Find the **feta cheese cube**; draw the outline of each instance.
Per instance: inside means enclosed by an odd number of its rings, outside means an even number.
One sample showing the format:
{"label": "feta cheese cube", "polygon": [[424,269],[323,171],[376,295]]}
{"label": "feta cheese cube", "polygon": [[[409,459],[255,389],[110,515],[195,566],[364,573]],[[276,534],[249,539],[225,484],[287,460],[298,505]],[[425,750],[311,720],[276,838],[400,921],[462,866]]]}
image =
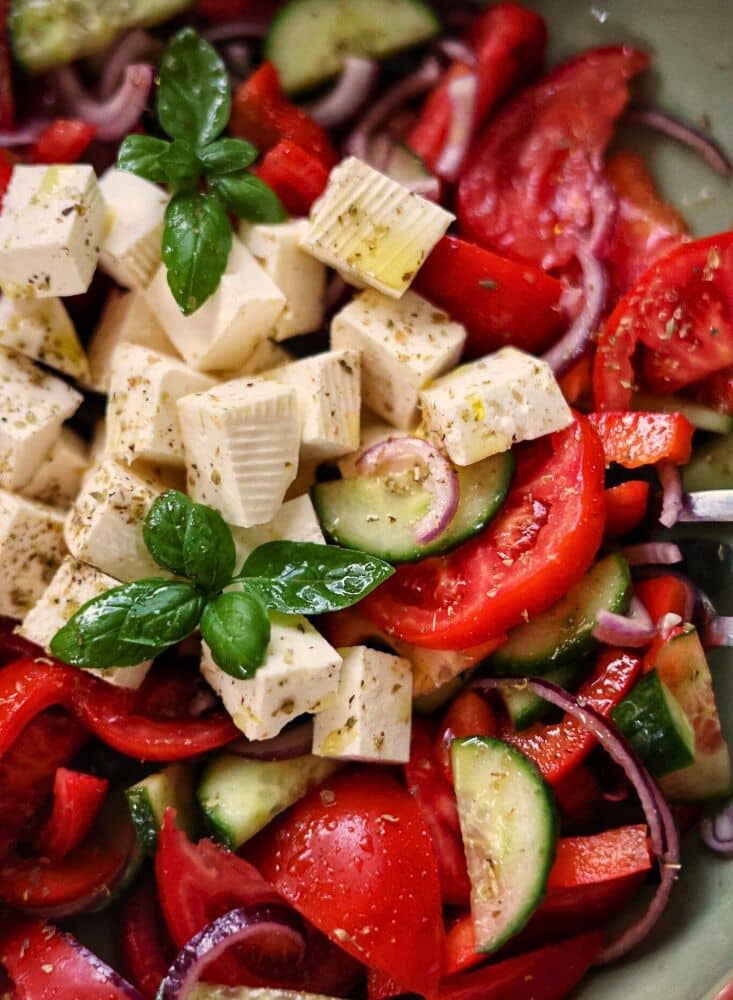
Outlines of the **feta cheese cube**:
{"label": "feta cheese cube", "polygon": [[149,305],[177,350],[191,367],[204,371],[235,369],[245,364],[258,344],[272,332],[276,321],[286,304],[282,293],[239,240],[235,238],[225,272],[216,291],[194,314],[184,317],[169,290],[165,266],[161,266],[146,291],[146,297]]}
{"label": "feta cheese cube", "polygon": [[108,298],[99,323],[91,339],[88,350],[90,374],[87,384],[93,390],[105,394],[109,391],[110,370],[114,353],[119,345],[125,343],[138,344],[163,354],[178,355],[150,309],[142,293],[136,290],[125,293],[113,292]]}
{"label": "feta cheese cube", "polygon": [[0,348],[0,463],[0,487],[16,491],[27,485],[43,462],[44,458],[60,433],[63,422],[73,414],[81,403],[83,397],[65,382],[46,373],[22,355]]}
{"label": "feta cheese cube", "polygon": [[288,723],[301,714],[319,711],[337,691],[342,658],[303,616],[270,612],[271,638],[265,661],[253,678],[246,680],[237,679],[224,672],[216,665],[207,646],[203,643],[201,666],[203,676],[222,700],[235,725],[250,739],[268,739],[278,734]]}
{"label": "feta cheese cube", "polygon": [[302,250],[300,244],[308,229],[308,220],[297,219],[272,225],[241,223],[239,236],[261,266],[285,296],[286,302],[285,308],[275,323],[273,334],[274,339],[280,341],[296,335],[317,331],[321,326],[324,318],[324,299],[326,280],[326,269],[322,263]]}
{"label": "feta cheese cube", "polygon": [[23,617],[44,591],[66,552],[63,534],[63,515],[49,507],[20,497],[0,489],[0,614],[18,619]]}
{"label": "feta cheese cube", "polygon": [[325,191],[312,207],[309,227],[302,242],[303,248],[320,260],[338,270],[344,278],[360,286],[366,284],[398,299],[406,291],[418,270],[439,239],[444,235],[455,216],[433,203],[409,191],[402,185],[355,157],[348,157],[332,170]]}
{"label": "feta cheese cube", "polygon": [[249,376],[258,375],[280,367],[293,361],[292,356],[283,348],[267,337],[257,345],[245,364],[241,368],[230,371],[219,371],[215,373],[222,381],[230,381]]}
{"label": "feta cheese cube", "polygon": [[101,247],[100,266],[121,285],[133,289],[146,288],[160,264],[164,214],[169,199],[167,194],[156,185],[134,174],[112,167],[100,178],[99,185],[107,210],[107,229]]}
{"label": "feta cheese cube", "polygon": [[313,753],[318,756],[361,761],[378,761],[382,763],[403,763],[409,760],[412,704],[412,675],[409,660],[361,646],[339,649],[343,659],[337,694],[330,704],[316,715],[314,720]]}
{"label": "feta cheese cube", "polygon": [[205,391],[217,384],[215,379],[190,369],[182,361],[135,344],[119,345],[112,360],[107,418],[107,449],[111,455],[129,464],[138,459],[169,465],[184,466],[184,454],[176,403],[182,396]]}
{"label": "feta cheese cube", "polygon": [[105,224],[106,211],[93,169],[90,165],[18,165],[14,167],[0,217],[0,282],[9,289],[31,292],[40,297],[77,295],[87,291],[96,267]]}
{"label": "feta cheese cube", "polygon": [[299,421],[295,389],[272,382],[242,379],[222,384],[206,392],[183,397],[177,402],[186,459],[188,491],[193,498],[217,509],[229,523],[243,528],[270,521],[281,505],[288,485],[293,481],[298,467]]}
{"label": "feta cheese cube", "polygon": [[[62,562],[42,595],[28,612],[16,632],[50,652],[50,643],[56,633],[84,604],[110,589],[119,585],[119,581],[68,556]],[[139,689],[153,661],[145,661],[130,667],[112,667],[87,671],[116,686],[132,689]]]}
{"label": "feta cheese cube", "polygon": [[417,421],[419,392],[430,381],[457,364],[465,344],[466,332],[463,326],[450,320],[446,314],[412,291],[407,293],[397,302],[372,290],[367,290],[356,297],[333,318],[331,329],[331,343],[334,348],[351,348],[361,353],[362,369],[362,393],[365,405],[398,428],[408,428]]}
{"label": "feta cheese cube", "polygon": [[16,298],[6,295],[0,299],[0,346],[14,350],[76,379],[83,381],[89,377],[89,367],[87,358],[70,317],[59,298]]}
{"label": "feta cheese cube", "polygon": [[477,361],[464,365],[439,380],[421,393],[421,403],[425,428],[434,441],[447,452],[452,461],[461,466],[470,465],[494,454],[506,451],[515,443],[540,437],[568,426],[573,420],[572,413],[548,364],[510,346]]}
{"label": "feta cheese cube", "polygon": [[282,384],[292,386],[296,391],[300,423],[302,457],[324,461],[352,451],[358,446],[361,403],[359,354],[351,350],[334,350],[302,359],[269,373],[268,377]]}
{"label": "feta cheese cube", "polygon": [[65,526],[66,543],[71,554],[78,560],[89,564],[118,580],[131,581],[143,578],[167,575],[155,562],[144,544],[142,532],[142,523],[153,501],[163,490],[161,484],[141,478],[110,458],[104,458],[100,464],[85,477],[81,490],[68,515]]}
{"label": "feta cheese cube", "polygon": [[30,482],[23,488],[22,493],[26,498],[31,499],[64,509],[68,507],[78,494],[82,479],[89,463],[86,444],[82,438],[68,427],[63,427],[60,435],[44,458]]}
{"label": "feta cheese cube", "polygon": [[284,540],[325,544],[320,524],[309,495],[305,494],[285,502],[270,522],[248,528],[240,528],[235,526],[231,528],[237,552],[237,569],[240,570],[245,560],[254,549],[270,541]]}

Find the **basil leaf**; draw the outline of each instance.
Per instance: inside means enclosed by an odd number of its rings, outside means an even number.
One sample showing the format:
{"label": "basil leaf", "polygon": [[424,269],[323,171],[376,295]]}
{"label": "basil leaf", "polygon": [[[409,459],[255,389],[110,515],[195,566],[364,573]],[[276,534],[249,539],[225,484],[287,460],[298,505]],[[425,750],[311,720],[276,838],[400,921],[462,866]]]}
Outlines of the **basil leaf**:
{"label": "basil leaf", "polygon": [[394,573],[394,569],[385,561],[362,552],[328,545],[305,542],[274,541],[263,544],[251,553],[238,577],[258,592],[268,607],[290,614],[319,614],[346,608],[356,603]]}
{"label": "basil leaf", "polygon": [[199,176],[199,165],[197,157],[190,145],[186,141],[177,139],[168,145],[168,149],[162,161],[166,172],[166,180],[174,190],[190,190],[196,187]]}
{"label": "basil leaf", "polygon": [[169,490],[154,500],[143,522],[143,541],[158,565],[177,576],[187,576],[184,552],[184,542],[189,514],[195,503],[178,490]]}
{"label": "basil leaf", "polygon": [[123,141],[119,150],[117,164],[118,168],[135,174],[156,183],[165,183],[168,178],[165,162],[171,144],[164,140],[149,136],[141,135],[129,135]]}
{"label": "basil leaf", "polygon": [[215,177],[210,179],[210,187],[218,196],[229,211],[240,217],[256,223],[274,223],[284,221],[288,216],[279,198],[271,188],[253,174],[241,173]]}
{"label": "basil leaf", "polygon": [[128,642],[148,646],[156,644],[165,648],[186,638],[196,629],[205,605],[205,598],[192,583],[184,581],[174,581],[160,580],[155,588],[149,588],[144,600],[136,602],[130,608],[121,631],[122,638]]}
{"label": "basil leaf", "polygon": [[270,638],[270,622],[263,604],[257,596],[248,589],[223,593],[206,605],[200,621],[201,635],[210,648],[214,660],[222,670],[234,677],[241,679],[251,678],[264,661]]}
{"label": "basil leaf", "polygon": [[167,276],[170,289],[183,314],[188,316],[195,312],[215,291],[225,270],[232,244],[231,224],[221,203],[215,198],[200,192],[175,195],[166,208],[162,250],[162,256],[167,268]]}
{"label": "basil leaf", "polygon": [[198,35],[194,28],[188,27],[179,31],[165,50],[160,65],[157,110],[161,125],[172,138],[185,140],[198,149],[209,143],[221,133],[228,121],[231,108],[231,92],[225,65],[212,45]]}
{"label": "basil leaf", "polygon": [[205,173],[215,175],[234,173],[244,170],[254,162],[258,154],[257,150],[249,141],[231,138],[222,138],[211,143],[200,150],[198,156],[199,161]]}

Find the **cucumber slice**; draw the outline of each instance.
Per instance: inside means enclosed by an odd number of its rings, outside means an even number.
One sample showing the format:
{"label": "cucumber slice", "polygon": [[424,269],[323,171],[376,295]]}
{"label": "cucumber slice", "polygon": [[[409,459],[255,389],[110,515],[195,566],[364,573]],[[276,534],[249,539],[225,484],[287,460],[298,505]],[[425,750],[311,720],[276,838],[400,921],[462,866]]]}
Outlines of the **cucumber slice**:
{"label": "cucumber slice", "polygon": [[698,491],[733,488],[733,434],[712,439],[695,450],[690,462],[682,471],[684,488],[688,491]]}
{"label": "cucumber slice", "polygon": [[[544,718],[552,711],[552,706],[546,701],[527,687],[507,686],[500,691],[507,712],[513,725],[516,730],[523,730]],[[560,666],[544,674],[545,679],[565,689],[572,688],[585,672],[584,664],[572,663]]]}
{"label": "cucumber slice", "polygon": [[654,775],[660,777],[691,765],[694,761],[695,736],[689,721],[677,700],[661,680],[657,671],[652,670],[640,679],[626,698],[622,700],[612,713],[613,720]]}
{"label": "cucumber slice", "polygon": [[205,768],[197,793],[206,824],[214,837],[230,849],[236,850],[268,824],[274,817],[304,796],[308,790],[333,774],[339,765],[332,761],[310,755],[283,761],[261,761],[245,759],[231,754],[222,753],[211,760]]}
{"label": "cucumber slice", "polygon": [[604,609],[621,614],[627,609],[631,595],[631,581],[628,565],[621,555],[614,553],[595,564],[587,574],[555,605],[526,624],[519,626],[510,632],[507,642],[492,655],[491,664],[497,674],[513,676],[540,672],[581,658],[593,650],[597,644],[592,634],[598,611]]}
{"label": "cucumber slice", "polygon": [[426,41],[440,32],[440,23],[431,9],[419,0],[290,0],[275,17],[265,41],[265,57],[276,65],[283,88],[290,94],[312,88],[336,76],[341,70],[345,55],[360,55],[375,59],[381,58]]}
{"label": "cucumber slice", "polygon": [[392,179],[401,183],[408,183],[429,178],[431,175],[422,159],[404,144],[398,143],[394,148],[384,171]]}
{"label": "cucumber slice", "polygon": [[691,424],[698,429],[723,434],[733,433],[733,417],[726,415],[715,410],[676,396],[668,396],[645,393],[639,393],[633,397],[633,409],[651,412],[677,412],[687,417]]}
{"label": "cucumber slice", "polygon": [[[89,834],[99,846],[100,852],[106,852],[133,835],[130,818],[126,811],[122,792],[118,789],[112,789],[106,798]],[[91,912],[99,912],[106,909],[125,895],[139,873],[145,860],[145,853],[139,838],[134,830],[135,843],[129,855],[126,865],[108,894]]]}
{"label": "cucumber slice", "polygon": [[190,996],[190,1000],[335,1000],[335,998],[322,995],[267,988],[231,987],[213,985],[204,983],[196,986]]}
{"label": "cucumber slice", "polygon": [[451,749],[453,771],[460,823],[471,886],[471,908],[478,952],[493,952],[522,929],[544,894],[557,843],[557,826],[552,796],[535,765],[517,750],[498,740],[479,737],[453,740]]}
{"label": "cucumber slice", "polygon": [[511,452],[504,452],[457,471],[460,497],[457,511],[446,531],[432,542],[422,544],[414,538],[414,525],[426,512],[431,501],[429,494],[409,471],[399,475],[382,477],[360,477],[316,484],[310,493],[324,533],[337,543],[373,554],[393,563],[412,561],[448,551],[482,530],[498,510],[506,496],[514,470],[514,460]]}
{"label": "cucumber slice", "polygon": [[194,774],[191,766],[180,764],[172,764],[161,771],[148,776],[125,791],[128,807],[142,847],[149,856],[154,855],[165,809],[170,805],[176,809],[178,826],[192,836],[196,833],[196,809],[194,793]]}

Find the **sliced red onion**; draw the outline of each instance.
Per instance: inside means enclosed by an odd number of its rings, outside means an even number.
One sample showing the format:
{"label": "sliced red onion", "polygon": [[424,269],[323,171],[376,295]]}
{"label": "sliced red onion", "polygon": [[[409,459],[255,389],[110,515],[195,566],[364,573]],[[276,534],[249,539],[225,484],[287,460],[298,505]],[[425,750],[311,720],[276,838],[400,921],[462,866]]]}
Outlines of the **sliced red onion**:
{"label": "sliced red onion", "polygon": [[162,43],[140,28],[131,30],[122,36],[109,50],[106,56],[104,68],[101,75],[98,88],[100,99],[106,100],[113,96],[115,91],[123,79],[128,66],[135,63],[146,62],[156,59],[163,47]]}
{"label": "sliced red onion", "polygon": [[679,520],[686,522],[733,522],[733,490],[720,489],[686,493],[681,498],[681,506]]}
{"label": "sliced red onion", "polygon": [[0,147],[9,148],[30,145],[34,143],[42,133],[51,123],[51,119],[38,117],[27,120],[23,125],[16,129],[11,131],[0,131]]}
{"label": "sliced red onion", "polygon": [[627,546],[622,549],[622,554],[630,566],[663,565],[672,565],[683,561],[682,553],[676,544],[668,542],[650,542]]}
{"label": "sliced red onion", "polygon": [[252,18],[242,18],[215,24],[206,28],[201,35],[212,44],[246,38],[263,38],[268,32],[268,21],[264,19]]}
{"label": "sliced red onion", "polygon": [[306,945],[301,923],[294,911],[287,906],[273,903],[256,905],[232,910],[210,923],[188,941],[177,955],[158,991],[157,1000],[187,1000],[193,993],[206,967],[230,948],[261,936],[263,933],[276,935],[291,942],[296,956],[292,964],[297,965],[304,959]]}
{"label": "sliced red onion", "polygon": [[634,108],[627,113],[626,120],[638,124],[652,128],[684,144],[695,152],[715,171],[725,177],[729,177],[733,171],[733,165],[729,156],[719,143],[707,134],[660,109],[652,108]]}
{"label": "sliced red onion", "polygon": [[117,141],[132,130],[139,120],[147,104],[154,79],[154,67],[148,64],[133,64],[126,67],[122,82],[115,93],[106,100],[102,101],[90,95],[83,86],[76,72],[68,65],[54,71],[53,78],[72,115],[96,126],[98,138],[104,141]]}
{"label": "sliced red onion", "polygon": [[644,606],[635,596],[631,602],[628,616],[617,614],[604,609],[599,610],[596,617],[596,623],[592,634],[599,641],[609,645],[634,648],[643,647],[652,641],[656,634],[656,628]]}
{"label": "sliced red onion", "polygon": [[657,465],[657,473],[663,490],[662,509],[658,521],[667,528],[673,527],[679,520],[683,505],[682,492],[682,483],[678,467],[673,462],[662,462]]}
{"label": "sliced red onion", "polygon": [[591,190],[590,197],[593,219],[591,230],[586,242],[586,248],[588,252],[603,259],[608,253],[615,232],[619,209],[619,199],[613,186],[604,176],[599,174]]}
{"label": "sliced red onion", "polygon": [[291,728],[287,729],[271,739],[254,741],[243,739],[230,744],[226,747],[227,751],[241,757],[268,761],[286,760],[310,754],[313,742],[313,720],[309,720]]}
{"label": "sliced red onion", "polygon": [[379,65],[372,60],[357,56],[347,56],[344,60],[341,76],[333,88],[323,97],[307,106],[306,110],[322,127],[329,128],[340,126],[348,120],[364,105],[376,86],[379,75]]}
{"label": "sliced red onion", "polygon": [[455,61],[461,62],[471,67],[475,66],[477,62],[476,52],[465,42],[459,39],[453,38],[443,38],[438,43],[436,47],[442,54]]}
{"label": "sliced red onion", "polygon": [[584,247],[580,247],[576,255],[581,266],[583,277],[584,303],[580,313],[563,336],[542,356],[556,374],[562,373],[584,354],[591,339],[601,320],[609,292],[609,284],[606,266],[592,253]]}
{"label": "sliced red onion", "polygon": [[110,1000],[118,1000],[123,996],[129,1000],[144,1000],[143,995],[131,984],[105,963],[95,954],[82,945],[76,938],[64,933],[64,938],[71,947],[95,972],[95,981],[97,985],[107,984],[118,992],[110,995]]}
{"label": "sliced red onion", "polygon": [[716,616],[705,625],[703,631],[703,644],[707,647],[729,647],[733,646],[733,616]]}
{"label": "sliced red onion", "polygon": [[733,802],[713,816],[704,818],[700,825],[700,832],[702,840],[711,850],[725,857],[733,857]]}
{"label": "sliced red onion", "polygon": [[445,143],[435,165],[435,171],[439,177],[452,182],[456,181],[468,151],[472,139],[478,81],[475,73],[468,73],[452,79],[448,86],[448,93],[451,103],[451,116]]}
{"label": "sliced red onion", "polygon": [[660,617],[657,623],[657,632],[664,640],[668,639],[674,629],[678,627],[683,622],[683,618],[679,614],[668,612]]}
{"label": "sliced red onion", "polygon": [[433,502],[426,513],[414,526],[416,540],[422,543],[431,541],[443,534],[455,515],[459,499],[459,486],[456,471],[446,457],[432,445],[420,438],[405,436],[381,441],[364,451],[357,460],[356,465],[359,473],[372,477],[387,467],[392,471],[405,471],[419,467],[424,471],[420,484],[433,496]]}

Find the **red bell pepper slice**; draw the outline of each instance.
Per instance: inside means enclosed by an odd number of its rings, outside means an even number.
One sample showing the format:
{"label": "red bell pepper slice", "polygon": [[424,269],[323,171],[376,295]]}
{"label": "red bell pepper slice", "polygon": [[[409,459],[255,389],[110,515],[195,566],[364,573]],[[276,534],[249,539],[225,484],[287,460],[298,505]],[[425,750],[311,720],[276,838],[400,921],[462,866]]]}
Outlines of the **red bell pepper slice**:
{"label": "red bell pepper slice", "polygon": [[239,88],[234,96],[229,127],[233,135],[250,140],[261,152],[276,146],[283,139],[289,139],[319,159],[329,168],[335,164],[338,158],[327,134],[305,111],[289,102],[282,91],[276,69],[271,62],[264,62]]}
{"label": "red bell pepper slice", "polygon": [[553,343],[569,322],[560,304],[563,288],[561,282],[537,268],[501,257],[473,243],[451,236],[445,236],[437,244],[417,273],[414,284],[415,289],[429,300],[447,311],[451,318],[463,324],[468,332],[465,352],[470,357],[482,356],[508,344],[532,353],[540,353]]}
{"label": "red bell pepper slice", "polygon": [[94,822],[106,795],[109,782],[92,775],[60,767],[56,771],[53,792],[53,804],[50,816],[35,838],[35,849],[41,855],[55,861],[61,860],[82,843]]}
{"label": "red bell pepper slice", "polygon": [[584,832],[595,827],[597,823],[604,805],[603,788],[593,772],[588,766],[581,764],[552,787],[564,832],[568,827],[575,832]]}
{"label": "red bell pepper slice", "polygon": [[79,161],[93,139],[96,132],[96,127],[80,120],[68,119],[55,119],[40,135],[29,151],[28,158],[29,162],[37,164],[52,164],[56,163],[71,164]]}
{"label": "red bell pepper slice", "polygon": [[616,412],[591,413],[588,418],[601,439],[607,464],[618,463],[629,470],[665,461],[680,465],[686,464],[690,460],[694,428],[687,418],[679,413],[654,413],[621,411]]}
{"label": "red bell pepper slice", "polygon": [[[518,733],[507,723],[500,732],[500,738],[516,747],[535,762],[547,782],[556,784],[584,760],[596,745],[596,738],[574,718],[567,716],[561,721],[551,724],[537,724]],[[593,673],[579,688],[578,697],[605,716],[625,697],[641,671],[641,662],[638,657],[619,650],[607,649],[600,653]]]}
{"label": "red bell pepper slice", "polygon": [[161,982],[175,956],[175,950],[167,934],[154,883],[146,880],[140,882],[126,900],[121,917],[121,947],[125,970],[132,983],[137,987],[147,1000],[155,1000]]}
{"label": "red bell pepper slice", "polygon": [[42,663],[25,658],[16,660],[0,669],[0,756],[4,755],[26,726],[39,714],[49,708],[59,706],[71,709],[77,679],[81,677],[80,673],[67,667],[46,662]]}
{"label": "red bell pepper slice", "polygon": [[499,102],[540,69],[546,47],[547,31],[544,21],[536,14],[514,3],[499,3],[473,20],[466,41],[475,55],[475,64],[470,65],[456,59],[424,103],[417,121],[408,134],[407,143],[433,173],[446,142],[453,116],[450,86],[453,81],[470,73],[475,73],[477,86],[473,117],[472,133]]}
{"label": "red bell pepper slice", "polygon": [[648,579],[635,581],[634,586],[635,593],[648,612],[653,622],[658,622],[661,617],[668,613],[679,615],[684,620],[686,614],[688,601],[688,590],[683,580],[673,574],[664,574]]}
{"label": "red bell pepper slice", "polygon": [[322,193],[328,181],[328,170],[323,161],[289,139],[283,139],[266,152],[255,172],[278,196],[289,213],[295,216],[304,216],[309,214],[312,204]]}
{"label": "red bell pepper slice", "polygon": [[494,737],[497,731],[497,722],[495,713],[488,701],[475,691],[468,690],[461,693],[452,701],[445,714],[435,743],[434,752],[446,780],[452,784],[453,780],[451,757],[451,744],[454,739],[477,735],[481,736]]}
{"label": "red bell pepper slice", "polygon": [[567,401],[572,406],[579,406],[583,411],[592,408],[592,359],[590,353],[586,353],[563,374],[559,376],[558,380],[561,390]]}
{"label": "red bell pepper slice", "polygon": [[0,0],[0,130],[12,130],[14,126],[15,114],[12,73],[12,62],[8,23],[10,4],[10,0]]}
{"label": "red bell pepper slice", "polygon": [[0,208],[1,210],[4,197],[10,182],[14,165],[14,161],[5,149],[0,149]]}
{"label": "red bell pepper slice", "polygon": [[605,490],[604,494],[606,513],[606,535],[610,538],[619,538],[629,533],[643,521],[647,510],[650,490],[649,483],[643,480],[630,480]]}

